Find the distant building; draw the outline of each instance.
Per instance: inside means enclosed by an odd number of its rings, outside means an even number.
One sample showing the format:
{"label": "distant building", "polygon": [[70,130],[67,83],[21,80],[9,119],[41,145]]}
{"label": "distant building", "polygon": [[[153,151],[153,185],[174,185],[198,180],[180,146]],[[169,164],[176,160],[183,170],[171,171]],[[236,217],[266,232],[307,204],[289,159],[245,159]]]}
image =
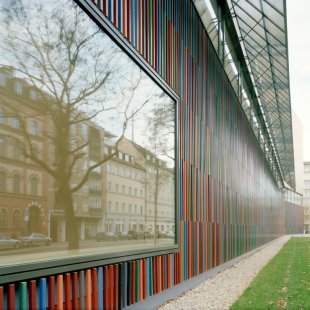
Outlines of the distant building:
{"label": "distant building", "polygon": [[125,138],[119,143],[117,158],[111,158],[106,164],[107,203],[106,218],[106,231],[123,232],[133,231],[154,233],[156,226],[156,231],[160,233],[174,231],[175,220],[174,211],[175,206],[174,189],[174,172],[166,167],[166,163],[158,158],[150,151]]}
{"label": "distant building", "polygon": [[174,170],[167,167],[167,163],[158,158],[150,151],[136,144],[135,145],[139,152],[138,160],[145,168],[145,174],[144,179],[146,195],[146,226],[148,231],[152,233],[156,232],[158,233],[175,232],[175,205],[174,182]]}
{"label": "distant building", "polygon": [[135,157],[130,153],[130,149],[126,151],[123,147],[121,152],[120,150],[116,158],[111,158],[106,164],[106,182],[107,186],[106,205],[106,223],[105,227],[106,231],[121,232],[127,232],[131,230],[137,231],[142,231],[145,224],[145,188],[143,183],[144,175],[144,168],[135,161]]}
{"label": "distant building", "polygon": [[304,196],[303,200],[304,210],[304,231],[308,233],[310,233],[310,161],[306,161],[305,163],[304,161]]}
{"label": "distant building", "polygon": [[301,121],[297,115],[293,110],[292,113],[292,123],[293,135],[294,153],[294,157],[295,179],[295,191],[303,195],[304,188],[303,177],[304,170],[303,163],[303,126]]}

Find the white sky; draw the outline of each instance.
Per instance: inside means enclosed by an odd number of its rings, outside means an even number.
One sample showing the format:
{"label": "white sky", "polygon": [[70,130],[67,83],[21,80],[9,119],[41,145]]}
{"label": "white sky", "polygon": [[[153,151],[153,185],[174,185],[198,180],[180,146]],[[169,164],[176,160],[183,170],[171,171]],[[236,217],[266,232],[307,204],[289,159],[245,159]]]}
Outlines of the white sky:
{"label": "white sky", "polygon": [[294,110],[300,119],[303,125],[304,149],[304,160],[310,160],[310,32],[310,18],[309,14],[310,10],[310,0],[287,0],[288,32],[289,54],[290,78],[291,101],[293,110]]}

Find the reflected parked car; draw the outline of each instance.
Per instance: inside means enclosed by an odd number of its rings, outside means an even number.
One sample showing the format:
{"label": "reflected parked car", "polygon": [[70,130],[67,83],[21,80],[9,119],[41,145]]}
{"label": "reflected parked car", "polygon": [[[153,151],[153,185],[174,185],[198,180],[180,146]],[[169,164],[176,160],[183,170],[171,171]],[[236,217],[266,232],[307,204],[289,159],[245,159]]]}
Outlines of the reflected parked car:
{"label": "reflected parked car", "polygon": [[132,235],[131,235],[126,232],[118,232],[117,235],[120,240],[130,240],[132,239]]}
{"label": "reflected parked car", "polygon": [[175,233],[172,231],[168,231],[166,234],[168,238],[175,238]]}
{"label": "reflected parked car", "polygon": [[135,240],[139,239],[143,239],[145,238],[145,234],[142,232],[136,231],[130,230],[132,231],[128,231],[128,235],[131,235],[132,237],[132,239],[137,239]]}
{"label": "reflected parked car", "polygon": [[21,241],[4,236],[0,236],[0,249],[7,249],[11,248],[13,249],[17,249],[21,248],[22,244]]}
{"label": "reflected parked car", "polygon": [[22,237],[18,239],[22,242],[23,247],[24,246],[28,246],[44,245],[48,245],[48,246],[52,244],[52,238],[46,236],[42,234],[36,233],[32,233],[30,236]]}
{"label": "reflected parked car", "polygon": [[144,232],[145,238],[148,239],[153,239],[154,237],[154,233],[152,232],[146,231],[148,232]]}
{"label": "reflected parked car", "polygon": [[164,231],[159,231],[157,235],[159,239],[160,238],[166,238],[167,236],[166,232]]}
{"label": "reflected parked car", "polygon": [[100,232],[96,234],[96,238],[97,242],[102,241],[113,241],[118,240],[118,237],[116,233],[110,232]]}

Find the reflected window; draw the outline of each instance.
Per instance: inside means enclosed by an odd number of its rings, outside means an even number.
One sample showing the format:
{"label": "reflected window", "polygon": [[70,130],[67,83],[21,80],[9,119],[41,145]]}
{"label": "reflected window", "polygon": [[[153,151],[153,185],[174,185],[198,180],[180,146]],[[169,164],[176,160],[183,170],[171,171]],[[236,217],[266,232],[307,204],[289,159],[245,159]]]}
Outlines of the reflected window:
{"label": "reflected window", "polygon": [[13,193],[18,194],[20,193],[20,176],[17,174],[16,173],[13,177]]}
{"label": "reflected window", "polygon": [[0,124],[5,124],[5,118],[4,109],[0,107]]}
{"label": "reflected window", "polygon": [[32,90],[30,92],[30,99],[32,100],[36,100],[37,99],[37,95],[36,91]]}
{"label": "reflected window", "polygon": [[6,87],[6,79],[5,75],[0,73],[0,86],[4,87],[5,85]]}
{"label": "reflected window", "polygon": [[13,118],[11,123],[13,128],[18,129],[21,127],[20,120],[16,118]]}
{"label": "reflected window", "polygon": [[88,135],[88,125],[86,124],[82,124],[81,128],[82,132],[83,135],[86,136]]}
{"label": "reflected window", "polygon": [[0,229],[4,229],[7,228],[7,211],[4,209],[0,209]]}
{"label": "reflected window", "polygon": [[107,164],[106,167],[106,171],[109,172],[110,172],[111,168],[110,164]]}
{"label": "reflected window", "polygon": [[119,169],[119,174],[120,176],[124,176],[124,170],[121,166]]}
{"label": "reflected window", "polygon": [[0,137],[0,156],[5,156],[6,154],[6,142],[4,138],[2,137]]}
{"label": "reflected window", "polygon": [[14,210],[13,215],[13,228],[18,228],[16,229],[20,228],[20,220],[21,214],[19,210]]}
{"label": "reflected window", "polygon": [[37,196],[38,194],[38,178],[36,176],[32,176],[30,180],[30,194],[33,196]]}
{"label": "reflected window", "polygon": [[32,154],[30,154],[30,159],[34,158],[38,158],[40,157],[39,154],[39,149],[37,145],[33,144],[32,147]]}
{"label": "reflected window", "polygon": [[15,89],[15,92],[20,95],[24,94],[23,93],[23,86],[19,81],[15,81],[14,85]]}
{"label": "reflected window", "polygon": [[13,145],[13,158],[16,160],[20,160],[21,158],[21,157],[22,153],[21,155],[22,149],[20,143],[17,141],[15,141]]}
{"label": "reflected window", "polygon": [[1,192],[5,192],[6,190],[6,175],[5,171],[0,171],[0,190]]}
{"label": "reflected window", "polygon": [[36,121],[32,120],[30,121],[29,130],[32,135],[38,135],[38,123]]}

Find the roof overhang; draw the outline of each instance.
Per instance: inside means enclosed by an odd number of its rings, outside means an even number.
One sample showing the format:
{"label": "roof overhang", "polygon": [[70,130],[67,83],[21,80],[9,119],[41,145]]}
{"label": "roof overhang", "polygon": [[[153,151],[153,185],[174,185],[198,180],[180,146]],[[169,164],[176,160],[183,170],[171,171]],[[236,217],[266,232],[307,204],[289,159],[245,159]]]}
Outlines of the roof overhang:
{"label": "roof overhang", "polygon": [[[222,28],[218,25],[224,21],[232,38],[230,38],[235,54],[241,63],[240,67],[247,79],[247,86],[255,102],[255,116],[259,119],[268,143],[268,147],[264,146],[267,150],[266,155],[267,159],[272,158],[277,174],[277,179],[281,179],[282,187],[285,181],[290,187],[295,188],[294,158],[290,94],[288,52],[287,27],[286,0],[193,0],[205,26],[208,25],[206,11],[210,9],[210,5],[218,5],[222,11],[222,15],[212,19],[214,25],[220,33]],[[207,31],[210,36],[210,27],[208,26]]]}

